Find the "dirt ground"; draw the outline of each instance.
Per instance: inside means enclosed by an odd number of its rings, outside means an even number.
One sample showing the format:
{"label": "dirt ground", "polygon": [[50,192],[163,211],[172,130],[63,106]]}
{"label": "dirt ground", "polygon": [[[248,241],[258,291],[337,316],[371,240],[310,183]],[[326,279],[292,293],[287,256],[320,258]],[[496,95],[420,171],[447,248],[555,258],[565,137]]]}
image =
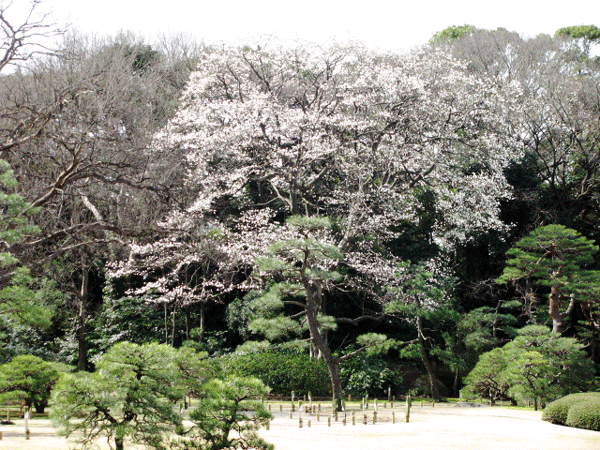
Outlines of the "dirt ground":
{"label": "dirt ground", "polygon": [[[409,423],[405,423],[405,408],[395,408],[396,423],[392,423],[391,409],[379,409],[376,425],[372,423],[373,410],[367,412],[368,425],[363,425],[363,413],[357,411],[354,426],[348,413],[344,426],[341,415],[328,426],[326,413],[320,415],[303,413],[303,427],[299,428],[298,411],[290,420],[289,411],[273,411],[275,416],[268,430],[262,429],[260,434],[278,450],[386,450],[398,448],[421,450],[600,450],[600,432],[564,427],[541,421],[541,412],[527,411],[496,407],[484,407],[431,406],[421,408],[413,406]],[[0,425],[0,431],[3,435],[0,445],[1,450],[67,450],[76,448],[75,443],[57,437],[48,420],[29,420],[30,440],[24,438],[24,420],[17,420],[14,425]],[[108,449],[106,443],[100,443],[99,448]],[[126,446],[130,450],[137,448],[132,446]]]}

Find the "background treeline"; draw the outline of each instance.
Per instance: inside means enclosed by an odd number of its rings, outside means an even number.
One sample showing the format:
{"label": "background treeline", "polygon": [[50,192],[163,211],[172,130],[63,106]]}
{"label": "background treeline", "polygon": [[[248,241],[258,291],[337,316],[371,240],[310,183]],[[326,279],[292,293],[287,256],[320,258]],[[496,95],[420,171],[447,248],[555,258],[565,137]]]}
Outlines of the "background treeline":
{"label": "background treeline", "polygon": [[[259,376],[279,394],[331,395],[332,372],[338,370],[344,393],[378,395],[414,393],[456,396],[482,355],[496,350],[491,373],[506,373],[500,388],[469,382],[475,393],[514,400],[546,394],[549,385],[560,385],[553,395],[590,388],[599,368],[600,298],[599,257],[594,242],[600,242],[600,62],[594,52],[600,37],[595,27],[571,27],[528,39],[504,29],[484,30],[464,25],[441,31],[410,63],[396,55],[369,55],[365,48],[330,48],[322,64],[297,50],[298,71],[289,76],[279,54],[259,47],[222,51],[180,35],[149,44],[129,34],[101,38],[68,32],[52,51],[22,40],[19,27],[5,33],[0,65],[0,145],[2,194],[0,284],[0,364],[25,353],[92,371],[96,360],[117,342],[162,343],[207,352],[234,374]],[[427,179],[442,165],[385,173],[382,163],[369,173],[325,152],[306,162],[311,174],[290,184],[306,188],[295,193],[274,183],[265,169],[253,178],[244,171],[243,199],[226,179],[246,161],[224,150],[210,155],[201,168],[191,149],[226,143],[217,127],[241,133],[230,120],[207,132],[185,114],[212,119],[201,107],[236,103],[240,117],[254,89],[278,107],[282,124],[288,110],[302,111],[342,147],[351,142],[373,149],[402,135],[404,147],[433,145],[431,136],[439,136],[441,151],[465,156],[448,165],[447,178]],[[375,61],[391,73],[399,71],[432,86],[408,88],[385,113],[394,115],[376,138],[372,128],[355,135],[361,105],[338,100],[342,89],[365,89],[347,67]],[[223,248],[231,233],[245,234],[249,211],[274,211],[269,223],[284,244],[262,248],[267,260],[234,260]],[[389,207],[381,186],[394,177],[392,184],[410,186],[411,216],[387,221],[384,230],[347,232],[352,211],[372,206],[377,214]],[[460,177],[494,176],[496,169],[505,179],[499,183],[497,222],[461,226],[457,217],[482,214],[477,197],[458,199]],[[548,225],[560,225],[547,240],[552,250],[570,239],[585,239],[585,249],[570,244],[560,248],[559,263],[542,274],[525,265],[546,257],[527,248],[510,256],[520,273],[507,272],[507,252],[532,232]],[[283,154],[300,145],[285,131],[265,121],[262,138],[246,144],[256,152],[275,148]],[[441,118],[419,107],[427,104],[420,89],[429,89],[427,97],[458,104],[474,98],[469,115]],[[475,161],[468,151],[492,141],[514,155],[498,170],[492,157]],[[319,286],[318,331],[327,347],[316,345],[309,318],[311,293],[309,286]],[[528,391],[521,375],[534,365],[547,384]],[[382,287],[372,267],[398,267],[394,283]],[[444,88],[434,65],[443,60],[459,78]],[[578,374],[560,383],[550,372],[558,360]],[[231,244],[231,254],[257,248],[246,235],[239,247]],[[310,273],[294,258],[299,251],[312,255]],[[222,76],[221,86],[202,88],[201,77]],[[343,106],[349,125],[322,119],[339,113]],[[565,361],[564,352],[574,352],[589,363]],[[25,24],[50,35],[58,31],[32,22]],[[362,253],[372,266],[343,258]],[[383,112],[369,110],[369,120],[380,123]],[[370,188],[368,201],[350,203]],[[488,111],[475,117],[475,104]],[[331,73],[316,74],[319,67],[331,68]],[[298,287],[307,275],[313,278],[305,287]],[[452,136],[442,134],[445,126],[452,127]],[[490,185],[480,191],[493,198]],[[310,221],[331,216],[330,223]],[[586,258],[573,259],[579,250]]]}

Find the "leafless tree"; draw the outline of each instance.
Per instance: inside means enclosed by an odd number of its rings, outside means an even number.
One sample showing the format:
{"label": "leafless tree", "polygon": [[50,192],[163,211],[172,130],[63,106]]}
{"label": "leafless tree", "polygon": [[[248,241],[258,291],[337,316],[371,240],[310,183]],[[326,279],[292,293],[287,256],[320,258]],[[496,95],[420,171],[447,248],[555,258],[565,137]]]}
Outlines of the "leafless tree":
{"label": "leafless tree", "polygon": [[30,5],[20,16],[13,6],[13,1],[1,1],[0,3],[0,31],[1,35],[0,54],[0,73],[10,67],[18,67],[30,60],[35,55],[41,53],[51,53],[52,49],[48,45],[49,38],[56,37],[64,31],[50,20],[49,13],[40,11],[41,0],[30,0]]}

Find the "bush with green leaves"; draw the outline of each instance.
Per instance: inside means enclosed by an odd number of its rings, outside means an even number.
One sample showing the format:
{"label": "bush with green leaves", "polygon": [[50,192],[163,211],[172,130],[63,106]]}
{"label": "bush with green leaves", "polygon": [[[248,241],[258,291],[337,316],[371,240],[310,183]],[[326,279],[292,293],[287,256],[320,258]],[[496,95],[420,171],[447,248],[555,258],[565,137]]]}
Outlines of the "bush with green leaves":
{"label": "bush with green leaves", "polygon": [[59,377],[59,373],[51,363],[45,361],[38,357],[30,355],[22,355],[14,357],[10,362],[0,366],[0,402],[17,402],[24,401],[28,408],[34,407],[38,413],[43,413],[48,405],[52,390]]}
{"label": "bush with green leaves", "polygon": [[580,402],[574,405],[569,409],[567,417],[566,424],[568,426],[592,430],[596,431],[600,431],[600,396],[589,397],[587,401]]}
{"label": "bush with green leaves", "polygon": [[255,378],[230,376],[224,380],[218,379],[212,379],[203,385],[203,394],[197,406],[189,412],[189,420],[193,423],[192,427],[181,433],[183,438],[171,441],[170,448],[174,450],[192,450],[253,449],[272,450],[273,446],[269,444],[258,436],[257,431],[261,426],[266,426],[273,416],[266,409],[262,399],[269,391],[268,387],[261,381]]}
{"label": "bush with green leaves", "polygon": [[542,419],[551,423],[595,430],[600,432],[600,393],[596,392],[579,393],[568,395],[552,402],[547,405],[543,414]]}
{"label": "bush with green leaves", "polygon": [[394,393],[401,389],[403,379],[401,373],[389,366],[385,359],[379,355],[372,355],[364,353],[356,355],[352,358],[344,361],[341,365],[340,369],[343,389],[346,394],[350,394],[355,397],[359,397],[368,394],[373,397],[379,397],[386,396],[388,388],[391,388]]}
{"label": "bush with green leaves", "polygon": [[327,368],[323,360],[311,359],[308,354],[292,350],[280,351],[267,350],[243,355],[230,355],[219,359],[222,369],[226,373],[244,377],[254,377],[260,379],[271,388],[272,393],[283,395],[289,395],[292,390],[298,395],[306,395],[310,393],[314,396],[331,396],[331,388]]}
{"label": "bush with green leaves", "polygon": [[516,339],[502,347],[482,354],[477,364],[465,379],[465,387],[462,392],[466,398],[478,395],[486,398],[510,400],[514,403],[540,397],[544,401],[550,401],[567,394],[588,390],[594,382],[594,365],[587,357],[581,345],[573,338],[567,338],[551,331],[546,327],[533,325],[521,329]]}
{"label": "bush with green leaves", "polygon": [[181,417],[173,407],[186,393],[182,380],[178,375],[177,351],[170,346],[155,344],[140,345],[123,342],[113,346],[97,362],[97,371],[93,373],[82,372],[71,375],[63,375],[57,384],[53,398],[52,417],[61,435],[68,437],[74,434],[79,437],[81,444],[86,447],[93,446],[98,437],[106,437],[116,450],[124,450],[125,439],[156,449],[163,449],[164,435],[181,426]]}

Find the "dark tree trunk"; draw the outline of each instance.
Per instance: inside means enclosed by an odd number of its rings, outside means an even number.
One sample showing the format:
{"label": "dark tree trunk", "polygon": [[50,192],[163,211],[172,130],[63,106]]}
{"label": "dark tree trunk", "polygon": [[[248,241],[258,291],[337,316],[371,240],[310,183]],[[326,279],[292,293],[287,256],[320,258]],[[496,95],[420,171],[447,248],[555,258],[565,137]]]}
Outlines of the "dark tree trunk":
{"label": "dark tree trunk", "polygon": [[86,323],[87,319],[87,303],[89,292],[89,272],[85,265],[82,269],[82,277],[80,293],[78,300],[78,325],[76,334],[78,345],[78,363],[77,365],[78,371],[85,371],[88,369],[87,346],[87,327]]}
{"label": "dark tree trunk", "polygon": [[563,326],[563,319],[562,315],[560,311],[560,296],[561,298],[560,288],[557,286],[551,286],[551,292],[549,296],[549,310],[553,323],[552,333],[561,333]]}
{"label": "dark tree trunk", "polygon": [[309,330],[312,342],[319,352],[325,362],[328,369],[331,384],[334,403],[337,411],[343,411],[342,399],[343,393],[342,394],[341,380],[339,368],[339,358],[335,357],[332,353],[327,342],[322,335],[319,329],[319,324],[317,318],[318,305],[320,304],[320,292],[318,287],[313,285],[310,281],[304,284],[307,294],[307,303],[306,316]]}
{"label": "dark tree trunk", "polygon": [[428,376],[432,398],[436,400],[440,399],[439,389],[438,388],[437,379],[434,372],[433,365],[428,355],[427,350],[425,346],[425,339],[423,334],[422,325],[422,318],[418,315],[417,320],[418,341],[422,360]]}
{"label": "dark tree trunk", "polygon": [[205,328],[205,304],[203,301],[200,305],[200,325],[199,323],[200,333],[198,338],[201,342],[203,340]]}
{"label": "dark tree trunk", "polygon": [[564,325],[564,319],[570,315],[575,304],[575,296],[571,294],[568,308],[563,312],[560,311],[560,303],[563,297],[559,286],[553,285],[549,296],[549,312],[553,322],[552,333],[562,333]]}

